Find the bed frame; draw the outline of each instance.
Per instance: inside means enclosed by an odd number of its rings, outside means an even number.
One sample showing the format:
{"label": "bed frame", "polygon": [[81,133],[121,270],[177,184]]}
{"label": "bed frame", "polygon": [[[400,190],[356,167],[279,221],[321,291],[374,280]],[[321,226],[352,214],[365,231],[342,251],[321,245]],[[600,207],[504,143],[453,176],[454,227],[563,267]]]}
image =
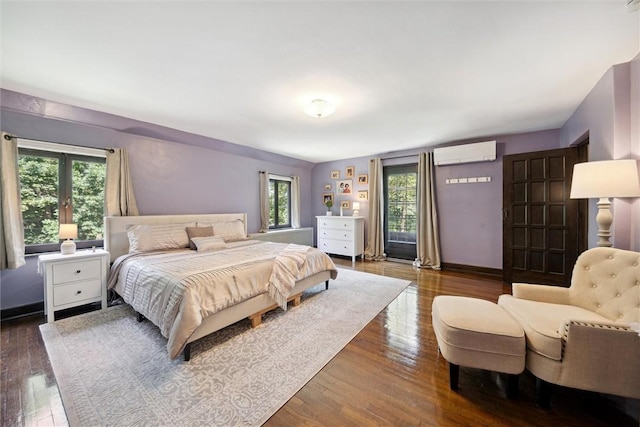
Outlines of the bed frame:
{"label": "bed frame", "polygon": [[[105,216],[105,250],[109,252],[111,263],[120,256],[128,253],[129,246],[126,228],[130,225],[147,225],[196,222],[224,222],[239,220],[243,222],[246,235],[247,227],[247,213],[234,213],[232,214],[210,214],[176,215],[128,216]],[[204,319],[202,323],[193,333],[188,340],[183,352],[184,360],[189,361],[191,354],[191,343],[199,339],[245,318],[250,318],[252,328],[260,325],[263,314],[278,307],[266,293],[254,297],[220,311]],[[292,291],[288,300],[295,306],[300,304],[300,296],[303,291],[324,282],[327,290],[330,277],[330,271],[324,271],[298,281]],[[119,284],[114,288],[118,294],[122,295],[122,290]],[[139,315],[137,319],[141,320],[143,316]]]}

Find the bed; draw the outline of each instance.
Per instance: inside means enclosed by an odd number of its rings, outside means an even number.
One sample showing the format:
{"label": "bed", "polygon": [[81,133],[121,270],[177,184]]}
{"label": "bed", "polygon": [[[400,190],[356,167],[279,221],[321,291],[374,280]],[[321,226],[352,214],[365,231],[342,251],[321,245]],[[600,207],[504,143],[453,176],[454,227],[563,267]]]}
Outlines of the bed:
{"label": "bed", "polygon": [[[168,339],[167,347],[170,358],[175,358],[182,352],[186,362],[191,358],[191,343],[203,337],[245,318],[250,318],[252,327],[259,325],[263,314],[279,306],[285,308],[288,301],[298,306],[302,291],[323,283],[328,290],[329,280],[337,278],[337,270],[328,256],[315,248],[277,243],[232,239],[221,248],[209,251],[194,250],[183,248],[164,251],[158,250],[130,254],[130,241],[135,250],[143,239],[132,240],[131,229],[157,229],[208,226],[227,234],[225,226],[232,225],[239,234],[247,235],[247,216],[243,213],[227,214],[164,215],[121,217],[105,217],[105,249],[109,252],[112,265],[109,286],[137,311],[139,319],[147,318],[159,327],[164,336]],[[197,284],[193,285],[183,274],[187,267],[197,269]],[[152,307],[165,305],[176,312],[163,318]],[[236,283],[245,282],[249,287],[243,296],[231,289]],[[212,286],[213,277],[226,274],[227,278],[223,286]],[[224,264],[219,273],[204,272],[214,262]],[[286,291],[279,292],[280,279],[285,282],[295,276],[295,280],[289,280]],[[209,295],[218,291],[226,293],[225,300]],[[132,277],[141,280],[142,285],[136,285]],[[177,298],[175,288],[185,293]],[[214,241],[214,237],[192,241]],[[146,295],[146,303],[136,295]],[[300,268],[293,274],[293,263]],[[167,318],[171,318],[171,324],[167,324]],[[173,274],[181,275],[179,280]]]}

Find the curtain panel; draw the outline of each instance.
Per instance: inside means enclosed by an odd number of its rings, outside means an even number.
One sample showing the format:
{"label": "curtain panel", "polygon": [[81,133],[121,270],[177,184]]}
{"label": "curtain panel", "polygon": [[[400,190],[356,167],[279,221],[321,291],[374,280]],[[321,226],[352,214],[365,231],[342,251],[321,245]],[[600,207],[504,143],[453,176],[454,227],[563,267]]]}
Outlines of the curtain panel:
{"label": "curtain panel", "polygon": [[23,221],[21,203],[18,163],[18,152],[17,139],[3,132],[0,143],[0,200],[1,204],[0,215],[0,270],[9,269],[15,269],[25,265],[25,250]]}
{"label": "curtain panel", "polygon": [[260,226],[259,233],[266,233],[269,229],[269,173],[265,171],[259,171],[260,196]]}
{"label": "curtain panel", "polygon": [[300,180],[299,176],[291,176],[291,210],[292,208],[291,217],[291,224],[292,228],[301,228],[300,213]]}
{"label": "curtain panel", "polygon": [[368,234],[367,245],[365,252],[365,257],[370,260],[380,261],[386,258],[384,251],[384,208],[383,185],[383,170],[382,161],[380,158],[370,159],[369,166],[369,208],[367,234]]}
{"label": "curtain panel", "polygon": [[106,158],[105,204],[105,215],[110,216],[135,216],[139,215],[130,174],[130,168],[126,149],[122,148],[116,148],[111,151],[107,151]]}
{"label": "curtain panel", "polygon": [[429,267],[439,271],[441,264],[438,219],[436,205],[434,176],[433,153],[419,153],[418,166],[417,203],[418,219],[416,226],[417,237],[417,257],[413,264],[417,267]]}

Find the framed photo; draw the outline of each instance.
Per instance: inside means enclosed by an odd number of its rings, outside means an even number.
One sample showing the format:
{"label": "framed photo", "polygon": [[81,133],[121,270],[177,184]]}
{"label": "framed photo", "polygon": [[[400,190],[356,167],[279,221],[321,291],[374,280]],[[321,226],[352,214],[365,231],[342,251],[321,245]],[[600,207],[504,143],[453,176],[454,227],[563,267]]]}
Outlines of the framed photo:
{"label": "framed photo", "polygon": [[331,179],[340,179],[340,171],[338,170],[333,170],[330,175],[331,177]]}
{"label": "framed photo", "polygon": [[348,201],[341,201],[340,203],[340,207],[343,209],[350,209],[350,201],[346,200]]}
{"label": "framed photo", "polygon": [[322,200],[323,205],[326,205],[326,201],[331,201],[332,205],[334,201],[334,197],[333,193],[325,193],[321,196],[323,197],[323,202]]}
{"label": "framed photo", "polygon": [[336,182],[336,191],[338,195],[347,194],[353,194],[353,181],[351,180],[342,180]]}
{"label": "framed photo", "polygon": [[324,191],[331,191],[332,189],[332,184],[325,184],[324,187]]}
{"label": "framed photo", "polygon": [[347,166],[345,172],[345,178],[354,178],[355,174],[355,166]]}
{"label": "framed photo", "polygon": [[360,184],[368,184],[368,174],[359,174],[357,177],[357,183]]}
{"label": "framed photo", "polygon": [[366,190],[364,191],[358,191],[357,198],[357,200],[367,201],[368,199],[368,191]]}

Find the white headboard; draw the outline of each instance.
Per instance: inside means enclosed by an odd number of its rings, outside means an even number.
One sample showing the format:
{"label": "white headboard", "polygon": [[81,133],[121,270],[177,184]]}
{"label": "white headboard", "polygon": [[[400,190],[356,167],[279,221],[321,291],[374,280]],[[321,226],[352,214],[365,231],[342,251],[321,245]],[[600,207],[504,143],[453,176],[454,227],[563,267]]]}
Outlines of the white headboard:
{"label": "white headboard", "polygon": [[225,222],[237,220],[241,220],[244,225],[245,234],[247,234],[247,213],[231,213],[229,214],[202,214],[180,215],[160,215],[138,216],[108,216],[104,218],[105,226],[105,250],[110,253],[111,263],[120,256],[128,253],[129,249],[129,243],[127,233],[127,227],[130,225],[139,225],[146,224],[150,225],[194,222]]}

